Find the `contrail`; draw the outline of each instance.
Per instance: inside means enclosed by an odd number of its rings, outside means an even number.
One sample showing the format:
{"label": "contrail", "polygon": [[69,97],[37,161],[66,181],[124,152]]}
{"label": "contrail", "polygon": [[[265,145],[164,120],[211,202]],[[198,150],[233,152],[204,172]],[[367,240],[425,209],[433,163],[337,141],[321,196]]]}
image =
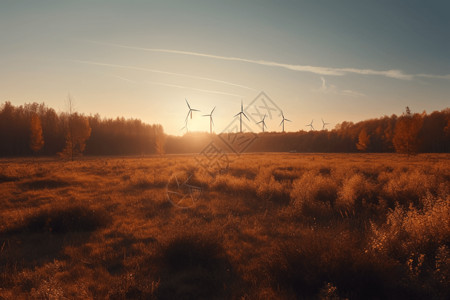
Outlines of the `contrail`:
{"label": "contrail", "polygon": [[127,82],[131,83],[136,84],[137,82],[127,78],[121,76],[110,74],[99,72],[101,74],[105,76],[113,77],[114,78]]}
{"label": "contrail", "polygon": [[254,91],[256,91],[256,89],[246,86],[221,80],[210,78],[186,74],[170,72],[160,70],[131,66],[121,65],[106,63],[78,60],[72,60],[72,61],[80,63],[94,65],[110,67],[126,69],[143,71],[169,75],[184,77],[209,81],[212,82],[224,84],[228,85],[242,88]]}
{"label": "contrail", "polygon": [[239,98],[243,98],[243,96],[241,95],[229,93],[218,91],[204,89],[194,88],[186,86],[170,84],[166,83],[150,81],[146,81],[146,82],[151,84],[164,86],[177,88],[184,89],[189,89],[191,90],[203,92],[217,94],[231,96]]}
{"label": "contrail", "polygon": [[223,60],[243,62],[267,66],[284,68],[290,70],[304,72],[308,72],[320,75],[324,75],[341,76],[349,74],[372,75],[384,76],[386,77],[405,80],[410,80],[417,76],[434,78],[434,76],[439,76],[439,78],[448,78],[448,75],[442,76],[436,75],[418,74],[420,75],[407,74],[400,70],[385,70],[381,71],[369,69],[345,68],[334,68],[292,64],[280,63],[271,61],[250,59],[235,57],[223,56],[197,52],[185,51],[169,49],[152,48],[148,48],[109,43],[93,41],[88,42],[104,45],[117,47],[136,50],[156,52],[194,56]]}
{"label": "contrail", "polygon": [[441,75],[425,74],[419,74],[415,75],[418,77],[422,77],[436,79],[449,79],[450,81],[450,74],[446,75]]}

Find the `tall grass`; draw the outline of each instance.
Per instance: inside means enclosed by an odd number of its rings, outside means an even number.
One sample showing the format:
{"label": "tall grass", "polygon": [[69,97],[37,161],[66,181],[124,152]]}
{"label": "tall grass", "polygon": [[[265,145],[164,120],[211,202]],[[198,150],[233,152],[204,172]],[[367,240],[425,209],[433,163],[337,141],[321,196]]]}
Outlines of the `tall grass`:
{"label": "tall grass", "polygon": [[[182,156],[86,159],[77,162],[0,160],[0,296],[6,299],[27,298],[194,299],[448,299],[450,295],[450,168],[448,155],[429,155],[410,158],[394,155],[245,154],[233,160],[228,169],[216,174],[210,174],[197,165],[193,156]],[[167,200],[166,188],[173,175],[185,173],[191,185],[199,187],[194,204],[188,209],[180,209]]]}

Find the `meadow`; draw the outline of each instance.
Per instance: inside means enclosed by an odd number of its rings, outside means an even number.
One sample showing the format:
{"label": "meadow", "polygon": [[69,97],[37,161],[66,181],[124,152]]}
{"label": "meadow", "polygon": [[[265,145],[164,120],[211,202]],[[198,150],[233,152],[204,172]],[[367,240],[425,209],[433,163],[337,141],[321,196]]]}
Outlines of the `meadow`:
{"label": "meadow", "polygon": [[[169,155],[149,157],[86,157],[70,162],[47,158],[29,159],[0,159],[0,299],[30,298],[35,299],[350,299],[450,299],[450,154],[422,154],[410,157],[394,154],[333,154],[267,153],[242,155],[231,162],[227,170],[211,175],[202,169],[192,155]],[[177,187],[176,180],[181,183],[180,194],[187,193],[188,197],[179,202],[167,191]],[[194,192],[180,182],[188,175],[189,184],[198,188]]]}

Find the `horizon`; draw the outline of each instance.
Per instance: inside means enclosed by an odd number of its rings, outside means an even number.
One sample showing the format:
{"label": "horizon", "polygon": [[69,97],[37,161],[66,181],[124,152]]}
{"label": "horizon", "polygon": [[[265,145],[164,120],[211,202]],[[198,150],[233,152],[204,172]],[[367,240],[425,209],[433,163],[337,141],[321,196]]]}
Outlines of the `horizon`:
{"label": "horizon", "polygon": [[[0,74],[0,101],[20,105],[33,102],[44,103],[58,112],[65,112],[68,93],[74,99],[76,111],[86,115],[98,113],[105,118],[134,118],[149,124],[161,124],[167,134],[180,136],[187,111],[186,98],[194,109],[199,109],[189,121],[189,131],[209,132],[209,118],[201,116],[216,108],[214,115],[214,130],[217,134],[226,128],[240,109],[240,101],[247,105],[263,90],[291,122],[285,124],[287,132],[307,131],[311,119],[321,129],[322,117],[331,131],[338,123],[346,121],[355,123],[369,119],[401,114],[407,105],[416,113],[440,111],[448,107],[450,90],[450,56],[450,43],[446,37],[450,24],[450,5],[444,1],[420,2],[382,2],[361,4],[357,1],[310,3],[303,1],[291,1],[281,7],[270,1],[237,3],[232,4],[202,1],[182,2],[105,1],[68,3],[7,1],[0,4],[0,26],[8,29],[0,32],[4,46],[0,50],[2,70]],[[267,120],[268,131],[281,131],[280,117],[275,115]],[[253,124],[252,130],[257,131],[259,127]]]}

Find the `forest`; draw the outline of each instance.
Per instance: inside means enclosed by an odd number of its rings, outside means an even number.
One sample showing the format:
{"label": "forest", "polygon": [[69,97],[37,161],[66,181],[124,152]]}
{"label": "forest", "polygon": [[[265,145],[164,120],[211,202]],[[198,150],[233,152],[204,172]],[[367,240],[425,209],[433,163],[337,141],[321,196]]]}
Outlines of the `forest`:
{"label": "forest", "polygon": [[[393,115],[354,123],[350,122],[343,122],[337,125],[333,130],[307,131],[287,132],[289,133],[273,132],[257,133],[256,137],[246,150],[248,152],[292,152],[347,153],[360,152],[383,153],[390,153],[394,152],[410,154],[421,153],[450,153],[450,108],[439,111],[435,111],[430,114],[424,112],[420,114],[411,112],[407,107],[405,112],[400,116]],[[219,144],[220,142],[216,135],[212,138],[208,133],[188,133],[181,137],[170,136],[166,137],[165,149],[166,153],[198,153],[211,140]],[[251,133],[242,133],[250,138]]]}
{"label": "forest", "polygon": [[20,106],[14,106],[9,102],[5,102],[0,108],[0,156],[29,156],[33,155],[44,156],[51,156],[64,153],[68,146],[77,154],[94,155],[122,155],[153,154],[160,150],[163,144],[164,134],[162,126],[146,124],[136,119],[127,119],[121,118],[111,119],[101,118],[99,114],[86,116],[73,112],[61,113],[57,114],[54,109],[48,107],[44,104],[33,103]]}
{"label": "forest", "polygon": [[[58,155],[72,158],[78,155],[130,155],[190,153],[199,153],[211,141],[218,141],[221,133],[211,135],[199,132],[187,133],[182,136],[173,136],[165,134],[162,125],[157,124],[149,125],[137,119],[111,118],[103,118],[98,114],[87,116],[72,111],[59,113],[43,104],[32,103],[14,107],[10,102],[5,102],[0,107],[0,156],[51,156]],[[408,107],[401,116],[393,115],[354,123],[345,121],[337,125],[331,130],[287,132],[244,133],[242,134],[256,136],[245,152],[300,152],[345,153],[359,152],[386,153],[394,152],[410,154],[423,153],[450,153],[450,108],[430,113],[412,113]]]}

